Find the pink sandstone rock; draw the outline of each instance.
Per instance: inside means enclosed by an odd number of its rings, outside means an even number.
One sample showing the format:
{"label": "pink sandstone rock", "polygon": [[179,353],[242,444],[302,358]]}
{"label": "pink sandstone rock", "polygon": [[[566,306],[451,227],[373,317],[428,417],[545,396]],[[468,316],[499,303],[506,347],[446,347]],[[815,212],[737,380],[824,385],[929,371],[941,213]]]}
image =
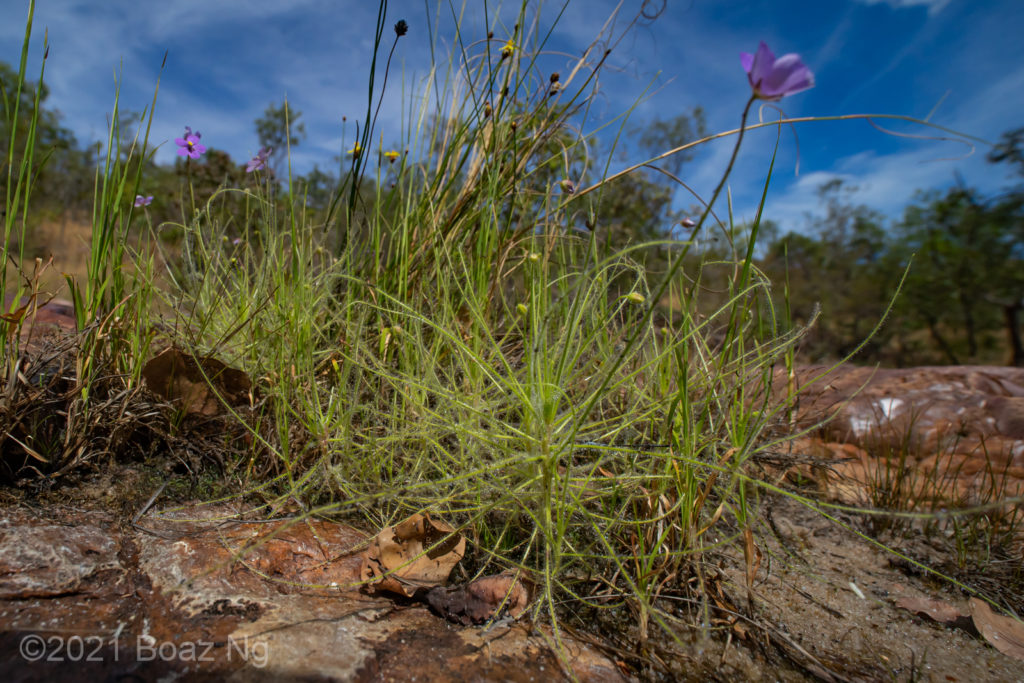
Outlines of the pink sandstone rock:
{"label": "pink sandstone rock", "polygon": [[[924,367],[905,369],[883,369],[843,366],[825,374],[827,366],[798,367],[792,383],[798,390],[794,428],[811,430],[809,437],[798,440],[792,449],[833,461],[833,472],[827,476],[829,486],[851,502],[862,502],[868,486],[894,482],[897,472],[914,496],[934,496],[965,504],[983,501],[996,492],[1001,498],[1024,494],[1024,368],[978,366]],[[784,370],[776,373],[773,392],[777,398],[785,396],[788,382]]]}

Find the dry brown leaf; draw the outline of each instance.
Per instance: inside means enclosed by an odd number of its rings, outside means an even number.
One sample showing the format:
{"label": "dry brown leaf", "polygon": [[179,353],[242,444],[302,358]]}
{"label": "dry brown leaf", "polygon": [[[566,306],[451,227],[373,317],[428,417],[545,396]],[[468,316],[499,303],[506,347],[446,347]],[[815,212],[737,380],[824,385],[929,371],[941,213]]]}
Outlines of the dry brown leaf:
{"label": "dry brown leaf", "polygon": [[947,602],[937,599],[918,597],[901,597],[895,601],[895,606],[940,623],[963,629],[970,632],[974,632],[969,615],[961,609]]}
{"label": "dry brown leaf", "polygon": [[22,306],[18,308],[10,314],[6,314],[0,315],[0,319],[8,323],[7,334],[8,339],[12,339],[17,332],[22,320],[30,307],[31,303]]}
{"label": "dry brown leaf", "polygon": [[206,357],[197,357],[170,347],[144,365],[142,375],[151,391],[169,401],[180,401],[186,413],[210,417],[222,413],[222,405],[216,394],[221,396],[232,406],[247,404],[251,388],[250,378],[243,372],[229,367],[217,359]]}
{"label": "dry brown leaf", "polygon": [[483,623],[505,612],[514,618],[520,617],[529,604],[531,591],[517,572],[504,572],[500,574],[480,578],[463,587],[450,588],[436,587],[430,590],[426,596],[428,604],[443,616],[451,620],[465,625]]}
{"label": "dry brown leaf", "polygon": [[1004,654],[1020,661],[1024,661],[1024,625],[1019,620],[995,613],[986,602],[977,598],[971,598],[970,603],[972,617],[975,625],[982,636],[995,648]]}
{"label": "dry brown leaf", "polygon": [[387,591],[410,597],[420,590],[445,584],[454,566],[464,557],[466,540],[447,524],[430,519],[429,515],[416,514],[397,526],[384,528],[372,542],[363,555],[361,579],[371,584],[375,591]]}

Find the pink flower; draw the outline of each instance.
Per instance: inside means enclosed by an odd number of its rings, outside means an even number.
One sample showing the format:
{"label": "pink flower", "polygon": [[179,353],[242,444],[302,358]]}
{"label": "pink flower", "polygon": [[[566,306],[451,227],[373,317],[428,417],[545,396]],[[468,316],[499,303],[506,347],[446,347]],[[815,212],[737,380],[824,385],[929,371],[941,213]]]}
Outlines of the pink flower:
{"label": "pink flower", "polygon": [[182,156],[186,156],[193,159],[198,159],[201,155],[207,151],[207,147],[200,143],[201,134],[198,131],[193,133],[190,127],[186,126],[184,138],[176,138],[175,143],[179,146],[177,153]]}
{"label": "pink flower", "polygon": [[262,147],[259,151],[256,156],[249,160],[246,168],[246,172],[251,172],[265,168],[269,157],[273,150],[273,147]]}
{"label": "pink flower", "polygon": [[756,97],[767,100],[778,100],[785,96],[800,92],[814,86],[814,76],[796,53],[787,54],[777,59],[762,40],[756,54],[741,53],[741,64],[748,75],[748,79]]}

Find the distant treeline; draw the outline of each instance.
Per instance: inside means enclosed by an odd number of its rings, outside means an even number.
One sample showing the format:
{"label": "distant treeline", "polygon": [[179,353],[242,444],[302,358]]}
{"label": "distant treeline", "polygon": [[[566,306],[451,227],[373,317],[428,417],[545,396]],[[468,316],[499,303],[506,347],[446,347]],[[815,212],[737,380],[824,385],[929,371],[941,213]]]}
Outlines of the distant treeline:
{"label": "distant treeline", "polygon": [[[809,230],[776,234],[767,242],[761,265],[775,284],[776,297],[781,301],[784,283],[794,321],[808,320],[818,303],[822,314],[803,346],[804,357],[821,360],[845,356],[863,342],[884,316],[883,324],[854,357],[855,362],[897,365],[982,363],[1024,365],[1021,330],[1024,301],[1024,184],[989,198],[967,187],[954,187],[944,192],[920,192],[900,220],[888,221],[867,208],[843,200],[844,186],[837,181],[821,187],[825,216],[812,221]],[[1004,142],[1017,147],[1023,130],[1006,135]],[[1000,162],[999,147],[989,158]]]}

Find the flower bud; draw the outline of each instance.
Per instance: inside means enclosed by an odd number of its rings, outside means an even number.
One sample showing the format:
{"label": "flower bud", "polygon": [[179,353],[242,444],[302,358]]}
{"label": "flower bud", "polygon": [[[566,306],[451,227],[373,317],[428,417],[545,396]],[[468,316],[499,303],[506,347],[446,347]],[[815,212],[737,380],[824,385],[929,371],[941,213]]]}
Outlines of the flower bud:
{"label": "flower bud", "polygon": [[627,294],[624,298],[630,302],[636,304],[642,304],[647,300],[642,293],[634,291]]}

